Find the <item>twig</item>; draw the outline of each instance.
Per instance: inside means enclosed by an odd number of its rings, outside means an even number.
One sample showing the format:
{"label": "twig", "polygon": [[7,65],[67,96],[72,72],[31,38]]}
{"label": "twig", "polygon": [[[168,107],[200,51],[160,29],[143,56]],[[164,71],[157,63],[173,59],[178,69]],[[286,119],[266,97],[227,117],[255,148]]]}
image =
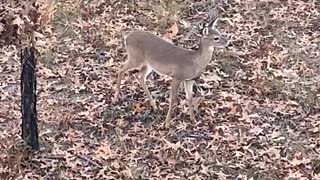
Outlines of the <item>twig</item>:
{"label": "twig", "polygon": [[76,155],[77,157],[86,161],[100,168],[102,168],[102,165],[101,165],[94,161],[85,156],[77,154]]}

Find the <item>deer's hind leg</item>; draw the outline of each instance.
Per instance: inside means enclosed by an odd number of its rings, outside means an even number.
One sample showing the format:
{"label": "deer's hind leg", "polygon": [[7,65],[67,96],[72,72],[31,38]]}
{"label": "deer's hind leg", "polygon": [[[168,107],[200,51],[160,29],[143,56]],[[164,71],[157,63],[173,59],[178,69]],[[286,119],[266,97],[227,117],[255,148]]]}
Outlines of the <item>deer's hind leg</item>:
{"label": "deer's hind leg", "polygon": [[113,101],[114,103],[118,101],[120,92],[120,88],[121,80],[123,76],[124,73],[130,70],[134,69],[138,69],[142,67],[143,66],[142,61],[137,61],[136,58],[132,57],[129,53],[127,61],[123,64],[120,70],[118,71],[117,76],[117,83],[115,92]]}
{"label": "deer's hind leg", "polygon": [[155,111],[157,108],[156,104],[148,89],[148,87],[146,85],[146,81],[147,77],[152,71],[151,67],[147,66],[149,65],[145,65],[141,67],[140,74],[138,79],[140,84],[145,92],[147,97],[150,102],[150,104]]}

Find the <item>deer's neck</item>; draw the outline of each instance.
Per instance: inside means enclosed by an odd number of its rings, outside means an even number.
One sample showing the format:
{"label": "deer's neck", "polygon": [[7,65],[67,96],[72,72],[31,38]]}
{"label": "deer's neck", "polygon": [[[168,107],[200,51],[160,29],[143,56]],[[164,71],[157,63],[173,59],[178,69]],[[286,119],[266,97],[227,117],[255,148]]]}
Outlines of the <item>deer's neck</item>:
{"label": "deer's neck", "polygon": [[198,61],[200,66],[201,64],[201,69],[204,69],[209,63],[212,57],[212,54],[214,50],[212,47],[211,48],[208,41],[204,39],[202,39],[201,38],[200,43],[198,51],[199,58]]}

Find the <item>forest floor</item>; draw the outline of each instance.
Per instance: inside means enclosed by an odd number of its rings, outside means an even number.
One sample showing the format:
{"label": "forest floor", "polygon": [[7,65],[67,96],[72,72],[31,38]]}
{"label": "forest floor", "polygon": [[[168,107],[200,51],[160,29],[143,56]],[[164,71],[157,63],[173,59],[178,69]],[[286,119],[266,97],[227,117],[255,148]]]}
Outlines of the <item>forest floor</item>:
{"label": "forest floor", "polygon": [[[320,179],[320,2],[311,0],[281,1],[203,1],[184,1],[112,0],[108,1],[98,0],[86,1],[64,0],[43,9],[45,15],[55,15],[37,35],[38,64],[37,69],[37,105],[40,142],[41,148],[39,152],[26,152],[19,149],[21,116],[20,109],[20,77],[21,69],[18,45],[2,45],[0,61],[0,179],[194,179],[251,179],[268,180],[285,179],[289,180]],[[153,112],[142,89],[132,73],[128,73],[124,76],[121,87],[121,100],[117,103],[112,103],[116,81],[117,71],[127,56],[124,47],[123,38],[124,34],[136,29],[142,29],[154,32],[177,45],[191,49],[197,49],[199,41],[200,27],[216,17],[221,17],[217,27],[231,40],[231,47],[216,50],[210,64],[197,80],[193,92],[197,123],[190,122],[183,86],[180,87],[178,100],[170,130],[164,129],[163,124],[168,107],[168,99],[171,79],[154,73],[149,76],[147,84],[151,93],[156,100],[159,110]],[[0,23],[0,33],[4,30]]]}

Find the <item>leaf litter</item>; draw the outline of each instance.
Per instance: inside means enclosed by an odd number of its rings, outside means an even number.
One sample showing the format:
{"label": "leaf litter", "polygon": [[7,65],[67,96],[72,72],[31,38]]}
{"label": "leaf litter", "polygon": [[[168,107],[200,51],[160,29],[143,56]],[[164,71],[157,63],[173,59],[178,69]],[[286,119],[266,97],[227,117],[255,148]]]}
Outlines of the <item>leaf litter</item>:
{"label": "leaf litter", "polygon": [[[316,1],[189,1],[177,2],[168,0],[162,1],[83,1],[65,0],[56,2],[40,1],[35,5],[27,5],[31,10],[27,16],[37,20],[36,43],[38,53],[38,114],[40,133],[41,150],[36,153],[24,149],[19,137],[21,116],[20,111],[19,79],[20,67],[18,39],[26,41],[29,34],[23,30],[24,24],[22,3],[1,5],[5,11],[0,15],[1,53],[0,60],[1,94],[0,99],[2,106],[0,113],[0,178],[7,179],[200,179],[319,179],[320,175],[319,141],[320,95],[320,53],[319,34],[320,4]],[[216,50],[213,60],[197,80],[194,88],[197,122],[190,123],[185,98],[181,87],[179,94],[179,103],[175,109],[175,118],[169,131],[161,128],[168,107],[169,85],[170,79],[154,74],[150,75],[147,83],[159,106],[159,110],[153,111],[132,72],[125,75],[121,88],[121,101],[115,105],[111,103],[114,91],[117,70],[126,57],[123,40],[124,33],[137,29],[149,30],[173,43],[186,48],[195,49],[198,45],[198,28],[215,16],[222,17],[218,27],[231,38],[231,46],[224,50]]]}

